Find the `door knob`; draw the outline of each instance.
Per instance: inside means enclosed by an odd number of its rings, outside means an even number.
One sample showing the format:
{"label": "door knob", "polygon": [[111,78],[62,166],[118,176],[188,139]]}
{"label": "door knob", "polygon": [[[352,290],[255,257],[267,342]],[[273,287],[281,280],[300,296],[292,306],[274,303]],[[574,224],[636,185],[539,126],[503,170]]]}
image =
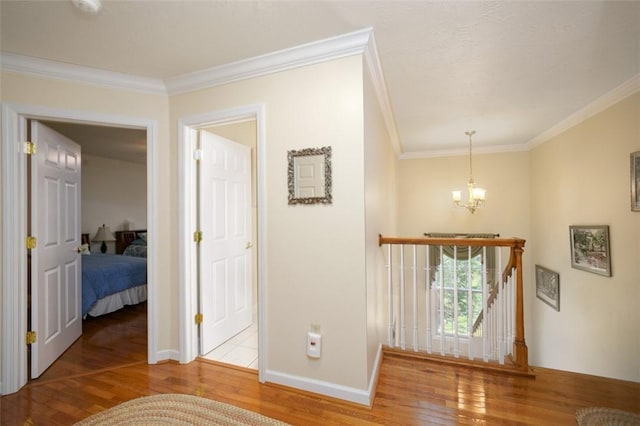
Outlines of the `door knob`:
{"label": "door knob", "polygon": [[249,249],[254,246],[253,245],[251,242],[247,242],[246,247],[245,245],[245,249]]}

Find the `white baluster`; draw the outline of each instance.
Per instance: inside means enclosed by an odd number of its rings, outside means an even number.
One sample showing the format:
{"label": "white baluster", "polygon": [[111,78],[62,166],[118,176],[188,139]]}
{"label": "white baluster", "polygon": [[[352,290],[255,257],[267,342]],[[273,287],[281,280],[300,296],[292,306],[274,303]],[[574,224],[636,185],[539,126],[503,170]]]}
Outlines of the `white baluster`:
{"label": "white baluster", "polygon": [[413,275],[413,350],[417,352],[419,350],[418,339],[418,305],[417,282],[417,247],[414,243],[413,248],[413,261],[412,265]]}
{"label": "white baluster", "polygon": [[387,259],[387,288],[388,292],[387,296],[388,300],[388,344],[390,348],[395,346],[394,332],[393,309],[393,299],[392,276],[392,244],[388,244]]}
{"label": "white baluster", "polygon": [[400,346],[403,351],[406,347],[406,332],[405,309],[405,282],[404,249],[404,245],[400,245]]}
{"label": "white baluster", "polygon": [[[483,264],[482,285],[482,298],[483,304],[482,311],[483,315],[482,328],[482,337],[483,359],[487,363],[489,359],[489,328],[490,315],[488,311],[488,305],[487,303],[489,295],[488,296],[487,279],[487,272],[486,263]],[[486,247],[483,247],[483,258],[486,258]]]}
{"label": "white baluster", "polygon": [[432,333],[431,326],[432,322],[431,320],[433,311],[431,301],[431,296],[432,288],[431,290],[430,269],[430,246],[426,244],[425,249],[425,277],[426,289],[425,293],[426,313],[426,348],[428,353],[431,354],[432,352]]}
{"label": "white baluster", "polygon": [[510,330],[509,339],[512,346],[515,339],[515,288],[516,284],[515,280],[516,274],[516,269],[513,267],[512,271],[509,288],[510,286],[510,322],[509,320]]}
{"label": "white baluster", "polygon": [[453,351],[454,357],[459,358],[459,344],[458,321],[459,312],[458,309],[458,289],[457,266],[457,246],[454,246],[453,274],[453,291],[454,295],[453,302],[453,331],[454,347]]}
{"label": "white baluster", "polygon": [[505,313],[507,300],[505,297],[504,286],[498,286],[498,292],[499,297],[497,302],[499,302],[496,306],[497,310],[496,314],[497,318],[497,358],[500,364],[504,364],[504,356],[503,352],[504,344],[504,317]]}
{"label": "white baluster", "polygon": [[439,314],[440,334],[440,349],[441,355],[445,356],[446,342],[445,326],[444,303],[444,278],[443,269],[444,271],[443,262],[443,247],[441,244],[439,253],[440,261],[439,282]]}
{"label": "white baluster", "polygon": [[[467,274],[467,324],[468,346],[468,358],[472,360],[474,356],[473,347],[473,338],[472,334],[473,328],[473,303],[472,280],[472,275],[471,260],[472,250],[471,246],[468,247]],[[484,257],[483,260],[484,263]]]}

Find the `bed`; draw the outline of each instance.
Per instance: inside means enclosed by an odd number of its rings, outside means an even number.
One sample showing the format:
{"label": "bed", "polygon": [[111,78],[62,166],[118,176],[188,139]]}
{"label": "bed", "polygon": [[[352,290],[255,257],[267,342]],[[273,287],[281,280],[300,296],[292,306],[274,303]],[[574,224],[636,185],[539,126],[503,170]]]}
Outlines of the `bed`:
{"label": "bed", "polygon": [[[146,301],[147,293],[146,230],[136,230],[132,231],[116,231],[116,254],[88,253],[82,260],[82,313],[84,319],[88,315],[93,317],[107,314],[122,308],[123,306],[136,304]],[[89,239],[89,234],[83,234],[83,243],[87,243]]]}

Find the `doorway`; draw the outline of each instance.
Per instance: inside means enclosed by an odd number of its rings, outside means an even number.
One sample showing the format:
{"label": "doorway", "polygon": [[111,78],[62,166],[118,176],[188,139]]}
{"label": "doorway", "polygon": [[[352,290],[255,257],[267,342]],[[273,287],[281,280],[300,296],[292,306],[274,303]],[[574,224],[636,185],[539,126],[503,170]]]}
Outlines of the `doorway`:
{"label": "doorway", "polygon": [[[2,149],[3,159],[2,175],[3,197],[3,231],[2,235],[3,247],[3,283],[16,283],[10,286],[4,285],[2,289],[2,394],[14,393],[27,383],[27,352],[24,337],[27,332],[27,256],[24,244],[27,236],[26,214],[27,210],[27,190],[25,144],[27,138],[28,120],[32,119],[36,120],[70,122],[142,129],[146,131],[147,157],[147,225],[152,239],[156,235],[154,171],[155,129],[155,121],[143,118],[116,116],[97,113],[3,103],[2,107],[3,121]],[[148,363],[157,363],[156,336],[156,289],[155,282],[157,253],[151,243],[148,255],[148,351]]]}
{"label": "doorway", "polygon": [[[125,251],[123,238],[130,229],[146,230],[147,205],[146,162],[146,130],[67,122],[32,120],[30,126],[32,130],[31,141],[37,144],[39,153],[49,140],[60,146],[69,140],[78,144],[81,151],[80,181],[78,187],[82,189],[70,199],[79,211],[71,215],[63,214],[60,226],[66,229],[70,217],[75,218],[76,231],[63,238],[72,246],[65,251],[57,245],[38,244],[36,260],[45,250],[61,251],[73,256],[73,262],[82,264],[82,282],[76,314],[82,325],[82,334],[62,343],[56,343],[56,339],[37,339],[28,352],[32,359],[28,361],[30,379],[40,382],[71,375],[77,375],[147,360],[147,341],[146,288],[128,288],[114,294],[96,281],[103,273],[116,274],[138,286],[147,275],[126,275],[118,270],[113,262],[124,262],[133,258],[120,256],[134,250]],[[49,309],[43,309],[42,296],[48,293],[42,289],[48,286],[39,279],[33,282],[41,290],[32,297],[33,281],[29,279],[28,308],[32,313],[28,317],[43,320],[41,312],[55,312],[56,303]],[[40,198],[52,192],[39,193],[39,187],[32,182],[30,189],[36,191],[30,196],[29,217],[35,214],[43,227],[42,210],[33,207],[38,204],[50,205]],[[105,255],[101,254],[100,244],[92,241],[101,230],[105,222],[117,240],[105,242]],[[81,234],[85,249],[75,254]],[[30,327],[30,331],[36,329],[41,336],[46,326]],[[146,253],[147,247],[143,240],[136,240],[136,244],[145,244],[141,253]],[[142,258],[127,266],[142,264]],[[54,348],[48,358],[46,347]],[[49,157],[44,163],[54,167]],[[29,232],[42,237],[44,232]],[[68,274],[61,274],[63,284]],[[70,187],[66,177],[64,187]],[[63,291],[63,295],[77,292]],[[61,195],[66,198],[67,188]],[[43,162],[41,155],[36,163]],[[63,296],[62,310],[66,300]]]}
{"label": "doorway", "polygon": [[265,320],[266,316],[264,300],[265,253],[264,180],[264,105],[258,104],[239,108],[214,112],[180,119],[178,124],[180,151],[180,180],[179,184],[180,198],[180,277],[187,284],[180,289],[180,329],[182,333],[180,341],[181,363],[189,362],[200,356],[199,329],[196,320],[200,305],[199,297],[198,274],[199,267],[197,245],[193,243],[193,233],[198,227],[197,214],[198,206],[197,187],[198,183],[197,164],[194,160],[198,158],[198,129],[216,129],[220,132],[224,132],[224,126],[249,121],[255,122],[255,153],[254,157],[255,201],[254,216],[257,229],[255,247],[256,259],[255,290],[258,302],[255,317],[257,318],[258,374],[259,381],[264,382],[263,373],[266,362],[266,344],[264,340]]}
{"label": "doorway", "polygon": [[199,353],[203,358],[256,370],[258,366],[257,323],[257,287],[256,262],[254,244],[257,239],[256,213],[255,180],[255,165],[256,139],[256,120],[245,120],[198,130],[198,148],[202,154],[198,164],[198,228],[204,235],[198,246],[199,281],[199,310],[203,315],[199,328]]}

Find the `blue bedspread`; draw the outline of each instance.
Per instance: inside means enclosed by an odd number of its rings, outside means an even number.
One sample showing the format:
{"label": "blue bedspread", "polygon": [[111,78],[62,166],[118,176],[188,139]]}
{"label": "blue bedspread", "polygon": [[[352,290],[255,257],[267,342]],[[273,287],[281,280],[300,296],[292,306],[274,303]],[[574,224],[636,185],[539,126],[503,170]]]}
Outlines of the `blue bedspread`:
{"label": "blue bedspread", "polygon": [[147,283],[147,265],[146,258],[135,257],[110,254],[93,254],[82,257],[82,313],[84,317],[97,301],[97,300],[121,291]]}

